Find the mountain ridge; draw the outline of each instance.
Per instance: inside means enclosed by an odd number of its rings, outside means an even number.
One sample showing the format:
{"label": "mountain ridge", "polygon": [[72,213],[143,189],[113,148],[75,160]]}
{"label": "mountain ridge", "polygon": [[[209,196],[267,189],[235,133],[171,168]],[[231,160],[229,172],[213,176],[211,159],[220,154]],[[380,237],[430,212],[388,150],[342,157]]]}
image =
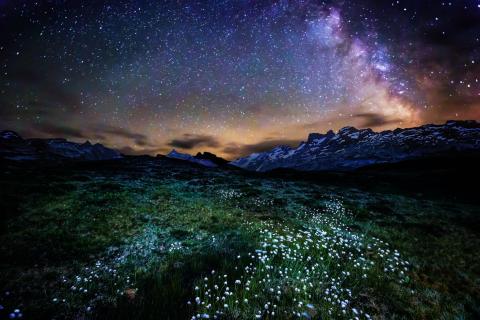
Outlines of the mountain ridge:
{"label": "mountain ridge", "polygon": [[286,168],[304,171],[348,171],[375,164],[392,163],[411,159],[415,159],[451,151],[480,151],[480,123],[474,120],[455,121],[451,120],[442,125],[428,124],[416,127],[375,132],[371,129],[359,129],[352,127],[341,128],[336,134],[331,130],[324,134],[318,133],[310,133],[307,140],[300,143],[298,147],[278,146],[269,151],[254,154],[234,160],[231,164],[247,170],[263,172],[281,168]]}
{"label": "mountain ridge", "polygon": [[229,161],[217,156],[210,152],[202,152],[204,153],[198,152],[195,156],[185,153],[181,153],[175,150],[177,149],[172,149],[165,157],[173,159],[181,160],[201,165],[205,167],[213,168],[218,167],[223,167],[228,165]]}
{"label": "mountain ridge", "polygon": [[186,161],[193,163],[195,163],[203,166],[206,167],[212,168],[217,167],[217,164],[216,164],[210,160],[206,159],[200,159],[193,156],[189,154],[179,152],[174,149],[173,149],[165,156],[168,158]]}
{"label": "mountain ridge", "polygon": [[123,157],[121,153],[114,149],[108,148],[99,143],[93,144],[88,140],[83,143],[78,143],[69,141],[63,138],[55,138],[47,139],[37,138],[25,139],[15,132],[10,130],[0,131],[0,157],[9,160],[25,161],[38,160],[60,160],[64,159],[85,160],[105,160],[118,159]]}

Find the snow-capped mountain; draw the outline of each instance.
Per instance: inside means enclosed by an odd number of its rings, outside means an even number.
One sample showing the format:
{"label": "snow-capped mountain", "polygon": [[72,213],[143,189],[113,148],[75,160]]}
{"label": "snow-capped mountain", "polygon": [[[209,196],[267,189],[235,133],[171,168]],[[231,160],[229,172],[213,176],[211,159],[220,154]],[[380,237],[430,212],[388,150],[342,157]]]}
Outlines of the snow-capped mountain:
{"label": "snow-capped mountain", "polygon": [[199,164],[204,166],[207,167],[217,167],[217,164],[216,164],[210,160],[206,159],[203,159],[195,157],[189,154],[180,153],[178,152],[174,149],[172,149],[171,152],[166,155],[166,157],[174,159],[177,159]]}
{"label": "snow-capped mountain", "polygon": [[259,171],[268,171],[269,169],[264,170],[262,167],[265,164],[272,164],[288,156],[290,153],[296,150],[288,146],[282,146],[284,145],[276,147],[270,151],[261,153],[254,153],[249,156],[232,161],[230,164],[246,169],[250,170]]}
{"label": "snow-capped mountain", "polygon": [[311,133],[306,142],[302,142],[296,149],[286,146],[279,146],[267,152],[253,154],[249,156],[232,161],[231,164],[251,171],[267,171],[279,168],[289,168],[306,171],[337,170],[341,171],[350,170],[374,164],[400,162],[400,161],[444,154],[451,151],[480,151],[480,124],[476,121],[449,121],[443,125],[426,125],[413,128],[389,130],[381,132],[375,132],[370,129],[364,129],[360,130],[353,127],[344,127],[336,133],[329,131],[325,134]]}
{"label": "snow-capped mountain", "polygon": [[15,160],[73,159],[78,160],[107,160],[120,158],[123,156],[116,150],[105,147],[101,144],[91,144],[90,142],[80,143],[71,142],[64,139],[24,139],[18,134],[12,131],[2,131],[0,134],[0,158]]}

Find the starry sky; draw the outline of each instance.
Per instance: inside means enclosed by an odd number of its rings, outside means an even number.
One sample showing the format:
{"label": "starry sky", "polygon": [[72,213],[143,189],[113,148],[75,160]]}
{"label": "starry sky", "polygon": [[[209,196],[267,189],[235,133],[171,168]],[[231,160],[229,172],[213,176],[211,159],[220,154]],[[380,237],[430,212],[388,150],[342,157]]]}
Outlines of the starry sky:
{"label": "starry sky", "polygon": [[182,152],[210,151],[229,159],[268,149],[279,144],[296,145],[311,132],[323,132],[349,125],[380,130],[444,122],[450,119],[480,119],[480,0],[321,1],[311,0],[238,0],[160,1],[122,0],[102,1],[60,0],[38,1],[0,0],[0,129],[14,130],[26,137],[62,137],[75,141],[99,142],[128,154],[150,154],[167,153],[172,147]]}

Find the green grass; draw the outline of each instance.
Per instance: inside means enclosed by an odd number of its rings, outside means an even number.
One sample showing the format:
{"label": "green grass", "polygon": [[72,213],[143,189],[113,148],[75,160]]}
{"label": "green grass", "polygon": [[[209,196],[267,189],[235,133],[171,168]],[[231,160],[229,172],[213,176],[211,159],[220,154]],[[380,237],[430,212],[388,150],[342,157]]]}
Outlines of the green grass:
{"label": "green grass", "polygon": [[251,176],[223,170],[202,170],[186,166],[168,166],[161,161],[144,163],[124,163],[114,169],[78,167],[31,171],[13,168],[0,176],[0,200],[4,206],[0,228],[0,306],[0,320],[18,308],[25,318],[158,319],[187,319],[200,315],[231,319],[289,319],[294,318],[333,319],[474,319],[480,316],[480,274],[478,206],[441,199],[417,197],[396,192],[376,192],[320,183]]}

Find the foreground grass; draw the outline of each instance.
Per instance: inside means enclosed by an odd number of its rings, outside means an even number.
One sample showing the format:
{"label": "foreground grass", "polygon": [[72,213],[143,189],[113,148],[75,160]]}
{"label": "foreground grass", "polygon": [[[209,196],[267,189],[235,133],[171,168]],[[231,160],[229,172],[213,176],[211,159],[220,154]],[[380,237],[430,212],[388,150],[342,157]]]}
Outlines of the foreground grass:
{"label": "foreground grass", "polygon": [[189,167],[168,167],[152,162],[147,165],[129,164],[116,171],[80,169],[23,175],[15,171],[2,176],[1,200],[9,210],[2,220],[0,276],[0,317],[53,318],[151,319],[221,318],[250,319],[255,318],[360,319],[381,318],[396,319],[473,319],[478,316],[480,261],[477,250],[480,244],[475,206],[385,193],[375,193],[318,184],[243,176],[234,172],[215,170],[200,170]]}

